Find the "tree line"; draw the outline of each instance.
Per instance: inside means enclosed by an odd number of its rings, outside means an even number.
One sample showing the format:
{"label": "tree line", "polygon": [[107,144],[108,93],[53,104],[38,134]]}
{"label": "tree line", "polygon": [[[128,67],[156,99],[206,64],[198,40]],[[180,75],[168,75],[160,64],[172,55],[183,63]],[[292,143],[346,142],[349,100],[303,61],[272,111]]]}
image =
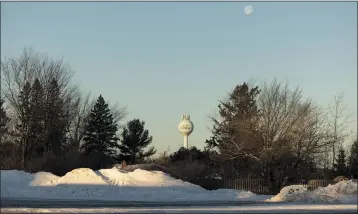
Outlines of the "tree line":
{"label": "tree line", "polygon": [[1,76],[2,93],[0,117],[1,147],[1,169],[18,169],[33,172],[46,170],[58,174],[63,174],[75,168],[82,167],[96,168],[107,167],[123,160],[133,164],[156,153],[155,147],[146,148],[151,144],[153,139],[145,128],[145,122],[135,118],[124,125],[120,125],[126,114],[126,108],[108,105],[101,94],[96,100],[91,100],[90,94],[83,95],[78,86],[72,83],[73,72],[60,60],[53,60],[46,55],[40,54],[30,49],[25,49],[20,57],[5,58],[1,65]]}
{"label": "tree line", "polygon": [[[347,127],[348,122],[344,110],[342,95],[336,96],[334,105],[326,111],[319,106],[315,105],[311,99],[303,97],[302,90],[298,88],[291,90],[287,84],[275,80],[268,84],[264,84],[261,88],[244,83],[235,87],[226,100],[220,102],[218,106],[219,118],[212,118],[213,122],[212,137],[206,141],[208,149],[215,149],[221,154],[221,158],[230,162],[238,161],[238,172],[246,174],[246,172],[267,179],[269,187],[276,188],[289,182],[290,178],[307,178],[313,175],[317,178],[330,177],[337,175],[352,176],[357,177],[357,140],[352,145],[348,156],[343,143],[349,135]],[[243,166],[239,163],[250,163],[249,165]]]}
{"label": "tree line", "polygon": [[101,94],[93,101],[89,93],[84,95],[78,86],[72,83],[73,72],[60,60],[54,60],[45,55],[40,54],[26,48],[20,57],[7,58],[2,61],[1,70],[2,95],[0,116],[1,152],[1,169],[18,169],[31,172],[46,171],[61,175],[75,168],[84,167],[95,169],[109,167],[124,160],[130,164],[154,162],[166,166],[174,176],[187,180],[199,178],[257,178],[265,180],[270,188],[274,190],[297,179],[331,179],[335,176],[341,175],[357,178],[358,168],[358,144],[357,139],[347,147],[343,144],[351,134],[348,130],[349,118],[345,111],[343,95],[336,96],[332,105],[326,108],[317,105],[310,98],[304,98],[301,88],[290,89],[288,84],[276,80],[259,86],[244,82],[236,86],[217,106],[217,116],[212,117],[212,136],[205,141],[205,148],[201,150],[193,146],[189,150],[182,148],[170,154],[166,151],[155,157],[156,149],[150,145],[153,140],[145,126],[145,122],[135,118],[123,124],[127,108],[108,104]]}
{"label": "tree line", "polygon": [[349,118],[345,111],[346,107],[343,103],[343,94],[336,96],[332,105],[325,109],[315,104],[311,99],[303,97],[302,90],[298,88],[290,89],[288,84],[274,80],[270,84],[265,83],[261,87],[243,82],[236,86],[225,99],[219,101],[217,116],[211,118],[213,124],[211,137],[205,141],[206,146],[202,151],[194,147],[189,150],[182,149],[170,155],[166,153],[161,154],[159,161],[176,170],[180,176],[191,181],[197,178],[246,179],[263,179],[272,192],[276,192],[283,186],[289,185],[300,180],[323,179],[333,180],[337,176],[343,176],[358,179],[358,141],[356,140],[348,146],[343,145],[350,135],[348,127]]}
{"label": "tree line", "polygon": [[326,109],[315,104],[311,99],[303,97],[301,88],[290,89],[288,84],[275,80],[268,84],[264,84],[260,87],[246,83],[238,84],[228,96],[219,102],[217,116],[211,118],[213,124],[211,137],[207,139],[203,151],[193,146],[188,150],[182,148],[171,154],[167,151],[160,154],[153,162],[160,163],[173,171],[170,172],[180,178],[191,181],[199,178],[222,179],[258,179],[263,180],[272,192],[276,192],[283,186],[293,184],[301,180],[322,179],[332,180],[338,176],[358,179],[358,139],[348,145],[343,144],[349,139],[350,132],[348,128],[349,118],[345,111],[342,93],[335,97],[333,104]]}

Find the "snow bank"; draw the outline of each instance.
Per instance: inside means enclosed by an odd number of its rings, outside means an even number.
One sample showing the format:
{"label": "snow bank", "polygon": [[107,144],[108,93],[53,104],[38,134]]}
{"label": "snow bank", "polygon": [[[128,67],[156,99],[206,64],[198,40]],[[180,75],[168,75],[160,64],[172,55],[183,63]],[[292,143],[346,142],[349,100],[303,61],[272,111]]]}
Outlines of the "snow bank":
{"label": "snow bank", "polygon": [[54,186],[56,182],[55,182],[59,177],[51,173],[45,172],[40,172],[33,174],[27,173],[22,171],[12,170],[1,170],[1,197],[26,197],[25,195],[31,196],[37,193],[32,194],[32,192],[36,187],[45,186]]}
{"label": "snow bank", "polygon": [[268,201],[271,201],[276,202],[281,201],[285,201],[289,202],[296,201],[305,201],[307,198],[307,188],[301,185],[290,185],[292,186],[287,186],[281,189],[280,193],[275,196]]}
{"label": "snow bank", "polygon": [[301,185],[293,185],[285,187],[280,191],[280,193],[266,201],[277,202],[281,201],[292,202],[327,202],[350,203],[357,203],[357,183],[350,180],[351,181],[342,181],[338,183],[331,185],[326,186],[328,187],[320,187],[314,191],[310,191],[305,187]]}
{"label": "snow bank", "polygon": [[100,174],[88,168],[78,168],[80,169],[75,169],[69,172],[62,177],[61,177],[57,180],[57,184],[72,184],[72,185],[76,184],[85,185],[85,184],[90,185],[107,185],[108,183]]}
{"label": "snow bank", "polygon": [[338,183],[333,185],[329,185],[326,187],[321,187],[317,189],[311,193],[311,197],[318,200],[318,201],[339,202],[343,202],[345,203],[349,202],[353,202],[357,203],[357,193],[358,195],[357,186],[357,182],[354,182],[350,180],[348,181],[342,181]]}
{"label": "snow bank", "polygon": [[137,169],[140,169],[150,171],[160,171],[164,172],[168,174],[172,174],[173,172],[169,169],[168,168],[158,164],[152,163],[148,163],[146,164],[140,164],[126,165],[123,169],[121,164],[116,164],[112,167],[117,168],[123,170],[121,171],[131,172]]}
{"label": "snow bank", "polygon": [[30,184],[34,177],[34,175],[22,171],[12,170],[1,170],[1,187],[5,187],[3,186],[10,187],[18,187],[20,188],[24,186],[28,186]]}
{"label": "snow bank", "polygon": [[32,180],[30,184],[30,186],[52,186],[56,183],[53,183],[61,177],[59,177],[51,173],[47,172],[40,172],[33,174]]}
{"label": "snow bank", "polygon": [[1,170],[1,185],[7,187],[16,187],[21,188],[19,187],[34,186],[41,186],[54,185],[50,183],[55,180],[59,179],[59,177],[51,173],[45,172],[40,172],[33,174],[27,173],[22,171],[12,170]]}
{"label": "snow bank", "polygon": [[285,187],[274,197],[263,195],[256,195],[250,192],[227,189],[222,189],[210,191],[204,189],[199,186],[174,178],[164,172],[158,171],[150,171],[139,169],[129,172],[114,167],[110,169],[103,169],[96,171],[86,168],[75,169],[63,176],[59,177],[47,172],[42,172],[31,174],[20,171],[12,170],[1,170],[1,197],[41,198],[58,199],[77,199],[110,200],[133,201],[231,201],[259,201],[264,200],[272,202],[312,202],[357,203],[357,183],[352,181],[342,181],[336,184],[310,191],[305,187],[301,185],[294,185]]}
{"label": "snow bank", "polygon": [[7,171],[1,171],[1,197],[41,198],[54,199],[118,200],[125,201],[191,201],[196,200],[215,201],[222,200],[227,201],[246,200],[250,201],[261,200],[265,200],[271,196],[257,196],[250,192],[224,189],[212,191],[205,190],[199,186],[174,178],[160,171],[150,171],[138,169],[131,172],[123,171],[115,167],[111,169],[103,169],[96,171],[86,168],[82,168],[73,170],[62,177],[58,177],[50,173],[44,172],[33,174],[13,170]]}
{"label": "snow bank", "polygon": [[113,185],[124,186],[135,186],[142,187],[149,186],[153,187],[172,186],[182,186],[199,187],[190,183],[179,180],[172,177],[167,174],[160,171],[150,171],[139,169],[137,169],[132,172],[124,172],[113,168],[111,169],[103,169],[98,171],[105,177],[106,177],[108,182]]}

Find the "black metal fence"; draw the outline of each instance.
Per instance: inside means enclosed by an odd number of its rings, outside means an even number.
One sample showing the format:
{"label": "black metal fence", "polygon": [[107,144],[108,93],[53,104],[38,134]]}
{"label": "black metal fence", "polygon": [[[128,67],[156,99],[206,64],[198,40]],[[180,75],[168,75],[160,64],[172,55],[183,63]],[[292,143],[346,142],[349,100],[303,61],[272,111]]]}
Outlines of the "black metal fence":
{"label": "black metal fence", "polygon": [[[283,186],[276,190],[270,190],[265,180],[255,179],[200,179],[196,179],[189,182],[200,186],[204,188],[209,190],[222,189],[231,189],[244,190],[252,192],[256,194],[277,194]],[[310,190],[314,190],[320,187],[325,187],[330,184],[334,184],[332,180],[298,180],[300,181],[291,182],[286,185],[302,185]]]}

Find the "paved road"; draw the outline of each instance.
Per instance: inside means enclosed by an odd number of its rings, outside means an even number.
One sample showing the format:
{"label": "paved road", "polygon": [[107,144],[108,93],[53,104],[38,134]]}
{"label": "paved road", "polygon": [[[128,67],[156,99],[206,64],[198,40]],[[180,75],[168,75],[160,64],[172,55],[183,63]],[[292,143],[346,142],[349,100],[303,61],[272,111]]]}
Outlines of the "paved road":
{"label": "paved road", "polygon": [[[53,200],[29,199],[1,198],[1,212],[12,212],[18,210],[23,213],[26,209],[29,212],[38,212],[42,208],[52,212],[62,212],[67,210],[65,209],[85,213],[93,213],[89,210],[97,209],[102,210],[100,213],[164,213],[243,213],[275,213],[274,207],[282,207],[287,206],[287,203],[250,202],[226,201],[200,201],[178,202],[153,202],[123,201],[75,200]],[[313,210],[308,209],[289,210],[280,210],[279,214],[283,211],[287,214],[308,213],[312,214],[353,213],[357,213],[357,210],[350,205],[350,208],[346,210],[342,209],[336,210],[317,210],[317,208]],[[254,208],[263,207],[267,207],[263,210],[251,210]],[[16,208],[26,208],[25,210]],[[212,212],[214,208],[216,211]],[[249,208],[250,210],[244,211]]]}
{"label": "paved road", "polygon": [[263,204],[268,202],[246,201],[214,201],[206,202],[208,201],[169,202],[159,202],[137,201],[122,201],[88,200],[53,200],[29,199],[7,198],[1,198],[1,207],[4,208],[16,207],[39,208],[86,208],[91,207],[116,208],[143,207],[147,208],[154,207],[185,207],[196,206],[194,207],[203,206],[238,206],[259,204]]}

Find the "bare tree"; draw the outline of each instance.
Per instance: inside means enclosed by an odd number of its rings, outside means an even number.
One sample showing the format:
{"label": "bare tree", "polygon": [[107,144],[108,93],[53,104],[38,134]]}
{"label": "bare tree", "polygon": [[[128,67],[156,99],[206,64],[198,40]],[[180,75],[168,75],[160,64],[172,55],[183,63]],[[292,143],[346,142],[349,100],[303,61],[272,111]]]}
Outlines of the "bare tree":
{"label": "bare tree", "polygon": [[289,152],[295,156],[289,168],[295,169],[301,161],[306,159],[307,157],[312,156],[316,153],[321,153],[323,148],[330,143],[327,138],[326,133],[322,125],[326,121],[321,109],[314,105],[310,99],[304,99],[302,95],[302,91],[298,88],[290,90],[287,83],[283,84],[275,80],[269,85],[264,85],[259,97],[259,107],[261,111],[260,131],[262,132],[264,146],[262,152],[268,154],[269,160],[274,160]]}
{"label": "bare tree", "polygon": [[[15,117],[14,120],[21,120],[23,112],[19,96],[21,91],[24,89],[25,85],[33,83],[35,79],[39,80],[42,87],[46,90],[49,88],[52,80],[56,80],[58,84],[60,92],[60,97],[64,102],[63,107],[69,121],[74,117],[78,104],[77,100],[79,99],[80,93],[77,85],[74,85],[71,81],[74,73],[68,66],[64,64],[62,59],[57,60],[49,58],[47,55],[38,53],[30,48],[25,48],[22,54],[18,57],[5,58],[1,63],[1,87],[3,97],[9,105],[9,109],[13,112]],[[19,132],[18,137],[23,139],[18,141],[22,142],[27,139],[26,133]]]}
{"label": "bare tree", "polygon": [[91,100],[90,97],[90,93],[85,94],[87,95],[82,95],[78,97],[77,98],[72,105],[76,107],[72,113],[73,115],[71,122],[68,127],[69,133],[68,132],[69,143],[68,148],[71,150],[79,151],[80,145],[82,140],[84,136],[84,128],[86,120],[86,118],[89,113],[92,106]]}
{"label": "bare tree", "polygon": [[329,156],[329,152],[331,155],[331,161],[332,167],[335,163],[336,155],[336,151],[343,146],[344,140],[352,133],[348,131],[349,117],[349,116],[346,111],[347,109],[347,105],[344,105],[344,97],[343,93],[341,93],[334,97],[334,102],[333,104],[329,106],[328,111],[329,118],[328,123],[328,129],[329,135],[331,139],[331,143],[330,148],[326,148],[326,156]]}
{"label": "bare tree", "polygon": [[[228,121],[217,122],[222,130],[226,131],[220,135],[221,142],[214,139],[215,142],[219,142],[218,147],[221,153],[230,159],[243,158],[249,158],[255,161],[260,168],[262,176],[267,176],[270,186],[280,178],[274,178],[274,174],[280,169],[285,176],[283,176],[281,182],[286,183],[291,172],[299,166],[302,162],[318,153],[322,153],[322,149],[330,143],[327,137],[326,129],[322,126],[325,120],[322,110],[313,104],[311,100],[303,98],[302,91],[298,88],[291,90],[287,83],[283,84],[274,79],[270,84],[264,84],[258,96],[257,103],[258,113],[245,114],[250,116],[238,119],[232,118]],[[237,109],[242,109],[247,104]],[[232,115],[230,111],[226,113]]]}
{"label": "bare tree", "polygon": [[56,79],[60,87],[62,96],[67,103],[79,94],[78,85],[73,85],[71,81],[74,73],[68,66],[64,64],[62,59],[56,60],[51,59],[46,55],[37,53],[31,48],[25,48],[22,54],[18,57],[5,58],[1,63],[1,76],[2,94],[7,101],[14,110],[19,111],[19,101],[18,97],[19,93],[22,89],[27,81],[31,83],[37,78],[40,80],[41,84],[44,88],[48,88],[52,79]]}
{"label": "bare tree", "polygon": [[118,125],[119,129],[121,129],[126,126],[124,125],[126,124],[122,123],[127,115],[127,106],[122,107],[120,104],[116,103],[112,104],[111,103],[109,107],[114,120]]}

